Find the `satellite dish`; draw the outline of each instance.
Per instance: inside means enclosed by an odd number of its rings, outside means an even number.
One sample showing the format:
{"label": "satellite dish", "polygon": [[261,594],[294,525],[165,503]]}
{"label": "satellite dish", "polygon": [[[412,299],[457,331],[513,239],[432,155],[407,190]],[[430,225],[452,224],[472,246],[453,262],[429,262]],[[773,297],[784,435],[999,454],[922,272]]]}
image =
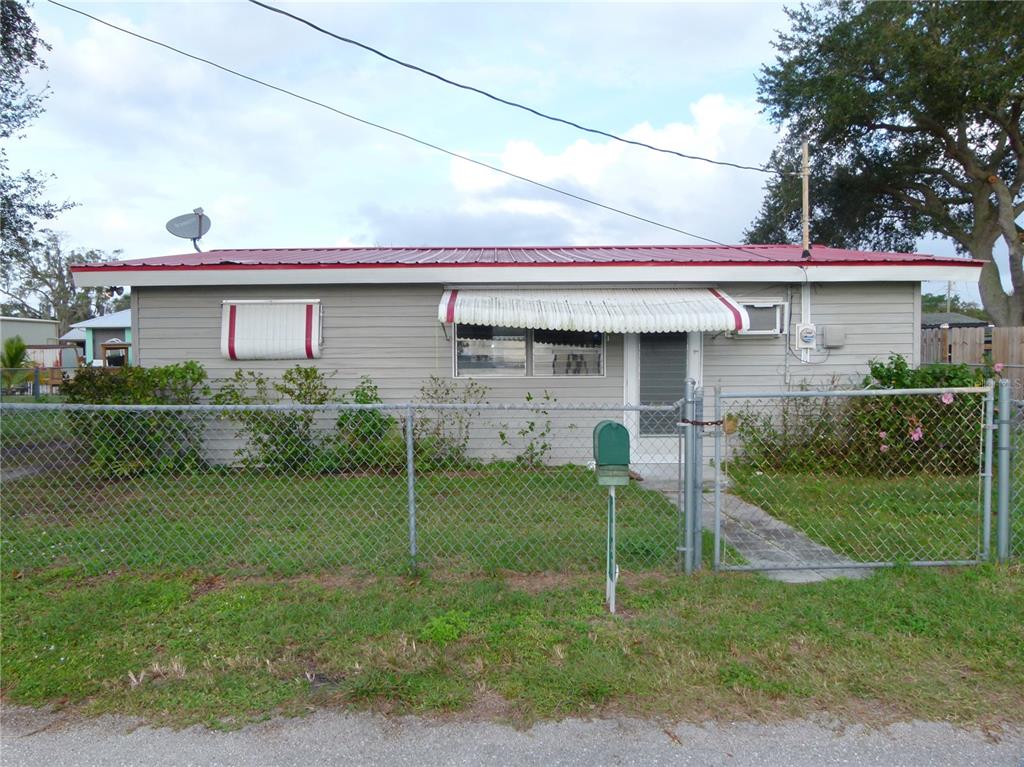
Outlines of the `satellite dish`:
{"label": "satellite dish", "polygon": [[197,252],[200,252],[197,241],[208,232],[211,226],[211,219],[203,213],[202,207],[195,209],[192,213],[181,215],[171,219],[166,224],[167,231],[175,236],[191,240]]}

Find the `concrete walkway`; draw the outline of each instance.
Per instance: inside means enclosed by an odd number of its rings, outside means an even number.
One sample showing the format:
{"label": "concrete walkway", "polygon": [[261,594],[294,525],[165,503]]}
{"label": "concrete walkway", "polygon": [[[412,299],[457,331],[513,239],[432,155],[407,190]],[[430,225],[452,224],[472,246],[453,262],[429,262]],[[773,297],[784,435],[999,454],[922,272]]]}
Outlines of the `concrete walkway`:
{"label": "concrete walkway", "polygon": [[542,723],[524,731],[489,722],[440,722],[410,717],[390,718],[369,714],[321,711],[301,719],[276,719],[235,732],[216,732],[198,726],[179,731],[146,727],[123,716],[66,722],[61,715],[6,706],[1,720],[0,762],[6,767],[66,767],[73,764],[94,767],[165,767],[184,765],[286,767],[353,765],[429,767],[433,765],[583,767],[599,765],[774,767],[827,767],[831,765],[938,767],[945,765],[985,765],[989,767],[1021,767],[1024,754],[1024,733],[1018,730],[990,737],[976,731],[958,730],[945,723],[911,722],[874,730],[857,725],[842,727],[827,721],[798,720],[779,724],[670,724],[632,719],[567,720]]}
{"label": "concrete walkway", "polygon": [[[771,579],[789,583],[808,583],[840,578],[865,578],[873,571],[866,568],[848,567],[855,562],[814,541],[803,533],[772,516],[762,509],[724,491],[721,497],[722,530],[725,541],[754,569],[765,568],[762,574]],[[641,487],[659,491],[673,504],[677,503],[678,479],[650,473],[643,478]],[[709,492],[703,495],[702,524],[705,530],[714,533],[713,497]],[[816,564],[823,569],[803,569]]]}
{"label": "concrete walkway", "polygon": [[[721,506],[722,530],[725,541],[735,549],[752,568],[806,567],[810,565],[829,566],[825,569],[766,570],[763,574],[767,577],[790,583],[816,582],[836,578],[861,578],[869,576],[872,570],[866,568],[844,567],[855,563],[822,544],[817,543],[801,532],[772,516],[762,509],[732,494],[723,492]],[[705,529],[713,530],[713,513],[711,519],[704,519]]]}

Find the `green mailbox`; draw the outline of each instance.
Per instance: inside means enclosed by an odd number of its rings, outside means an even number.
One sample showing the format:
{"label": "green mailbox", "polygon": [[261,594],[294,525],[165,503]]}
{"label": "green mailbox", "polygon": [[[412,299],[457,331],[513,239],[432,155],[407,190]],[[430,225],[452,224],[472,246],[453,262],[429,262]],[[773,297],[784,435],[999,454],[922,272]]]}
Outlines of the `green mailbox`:
{"label": "green mailbox", "polygon": [[629,467],[630,455],[628,430],[623,424],[610,420],[603,420],[595,426],[593,433],[593,450],[598,484],[608,486],[629,485]]}

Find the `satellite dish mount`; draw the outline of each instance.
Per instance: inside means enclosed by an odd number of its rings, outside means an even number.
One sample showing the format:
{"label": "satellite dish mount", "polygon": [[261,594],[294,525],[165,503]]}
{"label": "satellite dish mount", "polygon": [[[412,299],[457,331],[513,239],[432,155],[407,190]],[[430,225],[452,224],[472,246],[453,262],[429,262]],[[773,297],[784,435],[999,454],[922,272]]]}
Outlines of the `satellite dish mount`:
{"label": "satellite dish mount", "polygon": [[198,246],[198,240],[209,231],[211,224],[210,218],[205,215],[202,208],[198,207],[191,213],[178,216],[167,222],[166,227],[169,233],[176,236],[191,240],[196,252],[202,252]]}

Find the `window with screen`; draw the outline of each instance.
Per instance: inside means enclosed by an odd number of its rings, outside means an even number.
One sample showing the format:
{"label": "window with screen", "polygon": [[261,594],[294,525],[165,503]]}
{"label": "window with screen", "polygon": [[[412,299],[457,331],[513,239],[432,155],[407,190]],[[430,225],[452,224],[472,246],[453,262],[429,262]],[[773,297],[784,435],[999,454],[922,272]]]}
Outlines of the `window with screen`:
{"label": "window with screen", "polygon": [[294,300],[250,300],[224,301],[222,307],[221,351],[224,357],[233,360],[314,359],[321,357],[321,304],[315,298]]}
{"label": "window with screen", "polygon": [[455,327],[455,372],[457,376],[599,376],[604,374],[605,341],[602,333],[538,330],[460,324]]}

